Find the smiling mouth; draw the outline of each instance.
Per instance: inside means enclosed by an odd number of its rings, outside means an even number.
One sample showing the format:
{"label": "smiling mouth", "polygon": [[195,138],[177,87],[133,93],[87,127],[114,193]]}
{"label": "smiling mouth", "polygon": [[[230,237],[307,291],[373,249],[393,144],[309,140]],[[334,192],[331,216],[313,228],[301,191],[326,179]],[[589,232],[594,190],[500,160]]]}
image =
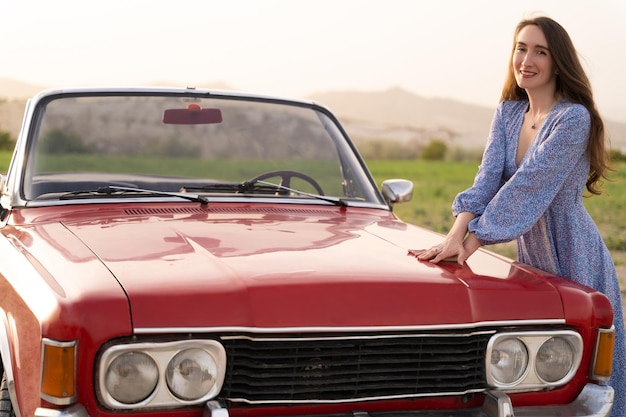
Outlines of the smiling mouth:
{"label": "smiling mouth", "polygon": [[521,75],[524,77],[529,77],[534,76],[538,73],[535,72],[532,72],[528,71],[520,70],[519,73]]}

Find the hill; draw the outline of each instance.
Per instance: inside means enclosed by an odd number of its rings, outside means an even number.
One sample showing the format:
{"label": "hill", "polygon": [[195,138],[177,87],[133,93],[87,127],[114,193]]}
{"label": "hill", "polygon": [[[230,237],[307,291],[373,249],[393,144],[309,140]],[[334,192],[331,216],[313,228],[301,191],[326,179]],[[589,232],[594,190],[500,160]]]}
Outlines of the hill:
{"label": "hill", "polygon": [[[313,94],[311,98],[329,108],[341,121],[349,135],[357,142],[370,139],[406,140],[414,137],[419,140],[442,139],[455,146],[472,149],[484,146],[495,109],[469,104],[450,99],[436,98],[424,98],[399,88],[394,88],[386,91],[372,92],[358,92],[354,91],[332,92]],[[626,123],[609,120],[604,121],[613,148],[626,154]]]}
{"label": "hill", "polygon": [[[308,98],[328,107],[339,119],[350,136],[356,143],[371,140],[415,141],[425,143],[434,138],[443,140],[456,147],[471,149],[481,148],[484,146],[495,107],[491,108],[465,103],[451,99],[441,98],[425,98],[399,88],[394,88],[384,91],[339,91],[315,93]],[[9,131],[13,137],[17,137],[21,124],[26,98],[43,89],[42,87],[0,77],[0,130]],[[626,123],[604,120],[614,148],[626,153]],[[228,85],[220,82],[213,82],[201,87],[229,90],[237,90]],[[167,85],[170,83],[162,82],[157,85]]]}
{"label": "hill", "polygon": [[0,98],[8,100],[24,100],[40,91],[44,89],[44,87],[19,81],[17,80],[4,78],[0,77]]}
{"label": "hill", "polygon": [[384,91],[370,92],[343,91],[314,94],[310,98],[328,107],[341,121],[349,135],[357,142],[370,139],[410,140],[427,141],[433,138],[444,140],[457,146],[469,148],[482,147],[487,136],[494,109],[464,103],[450,99],[434,98],[424,98],[399,88],[395,88]]}

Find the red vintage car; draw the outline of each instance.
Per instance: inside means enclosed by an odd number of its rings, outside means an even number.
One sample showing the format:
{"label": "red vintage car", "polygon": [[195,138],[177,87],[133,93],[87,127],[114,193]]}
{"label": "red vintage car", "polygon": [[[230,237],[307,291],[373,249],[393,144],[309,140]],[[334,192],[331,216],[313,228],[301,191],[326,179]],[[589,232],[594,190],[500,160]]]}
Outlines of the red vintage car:
{"label": "red vintage car", "polygon": [[609,377],[612,354],[612,311],[608,300],[598,292],[485,251],[478,251],[463,267],[452,261],[435,265],[417,260],[412,251],[439,243],[443,236],[399,220],[391,208],[411,198],[412,183],[394,178],[377,187],[357,151],[330,110],[311,102],[227,92],[164,88],[49,90],[30,99],[10,169],[2,178],[0,224],[0,347],[2,380],[0,417],[166,416],[245,417],[312,416],[342,417],[453,416],[609,416],[614,391],[601,383]]}

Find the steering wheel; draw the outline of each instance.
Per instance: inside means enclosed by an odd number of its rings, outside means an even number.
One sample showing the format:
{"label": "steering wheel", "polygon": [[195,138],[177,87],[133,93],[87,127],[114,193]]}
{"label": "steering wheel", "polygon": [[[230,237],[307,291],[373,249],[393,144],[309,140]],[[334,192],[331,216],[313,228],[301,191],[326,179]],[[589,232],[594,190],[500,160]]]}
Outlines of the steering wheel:
{"label": "steering wheel", "polygon": [[325,195],[321,187],[317,181],[308,175],[297,171],[283,170],[278,170],[261,174],[249,180],[249,182],[262,181],[271,178],[276,177],[280,177],[281,181],[280,181],[279,185],[284,187],[291,188],[290,184],[292,178],[297,178],[301,179],[305,181],[314,187],[318,195]]}

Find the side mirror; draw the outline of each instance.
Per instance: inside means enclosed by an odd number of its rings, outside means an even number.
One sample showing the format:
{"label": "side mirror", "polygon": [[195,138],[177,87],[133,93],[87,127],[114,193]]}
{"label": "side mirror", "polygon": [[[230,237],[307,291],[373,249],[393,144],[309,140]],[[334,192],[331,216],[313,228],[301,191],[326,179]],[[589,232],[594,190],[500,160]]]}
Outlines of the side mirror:
{"label": "side mirror", "polygon": [[382,193],[385,200],[391,207],[394,204],[411,201],[413,192],[413,184],[411,181],[403,179],[390,179],[384,181],[382,184]]}

